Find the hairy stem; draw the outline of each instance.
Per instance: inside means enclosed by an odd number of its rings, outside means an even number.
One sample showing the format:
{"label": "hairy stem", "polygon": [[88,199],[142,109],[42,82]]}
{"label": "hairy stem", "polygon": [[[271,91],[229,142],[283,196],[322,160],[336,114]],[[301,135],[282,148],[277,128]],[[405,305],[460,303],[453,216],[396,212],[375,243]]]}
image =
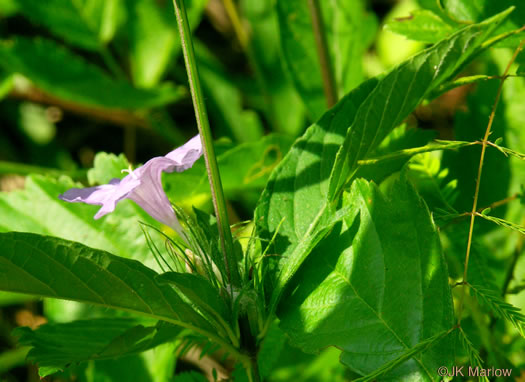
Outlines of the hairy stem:
{"label": "hairy stem", "polygon": [[[522,50],[525,43],[525,38],[515,51],[505,70],[499,85],[494,103],[491,112],[483,140],[481,142],[482,146],[474,195],[474,199],[470,217],[470,222],[467,245],[464,267],[463,282],[466,286],[468,273],[468,267],[473,235],[474,224],[477,210],[477,206],[483,166],[486,149],[488,145],[488,139],[491,133],[491,130],[494,119],[495,113],[501,97],[503,85],[507,76],[511,66],[514,62],[520,51]],[[458,308],[458,325],[460,325],[462,317],[466,289],[464,286],[461,296]]]}
{"label": "hairy stem", "polygon": [[319,0],[308,0],[309,7],[316,44],[318,54],[320,63],[324,91],[327,105],[329,109],[336,104],[338,99],[335,77],[331,63],[323,21]]}
{"label": "hairy stem", "polygon": [[229,224],[226,204],[219,171],[213,144],[211,130],[209,124],[205,103],[200,83],[191,34],[185,7],[183,0],[173,0],[181,41],[191,94],[196,116],[197,123],[204,149],[204,156],[210,184],[213,203],[217,220],[221,245],[225,266],[230,284],[239,286],[240,280],[239,271],[234,257],[232,236]]}

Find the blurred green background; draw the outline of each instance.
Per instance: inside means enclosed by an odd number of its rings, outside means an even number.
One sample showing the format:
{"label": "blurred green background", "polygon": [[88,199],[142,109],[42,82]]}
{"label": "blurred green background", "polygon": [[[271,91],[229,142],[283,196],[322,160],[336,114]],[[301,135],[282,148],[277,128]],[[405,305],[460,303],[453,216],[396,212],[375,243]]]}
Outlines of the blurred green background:
{"label": "blurred green background", "polygon": [[[165,0],[0,0],[0,231],[25,230],[73,238],[67,227],[57,227],[53,220],[59,210],[58,191],[71,186],[71,179],[86,184],[102,183],[130,163],[136,165],[167,152],[197,133],[172,3]],[[303,14],[291,12],[294,2],[267,0],[187,0],[199,69],[229,205],[232,223],[251,219],[256,202],[269,174],[295,140],[326,108],[316,62],[315,47]],[[419,8],[431,8],[433,1],[398,0],[333,0],[324,16],[329,29],[339,97],[367,78],[378,75],[417,52],[440,35],[416,35],[417,43],[382,26]],[[92,316],[75,304],[0,293],[0,381],[37,381],[36,367],[25,362],[25,349],[17,349],[11,330],[24,325],[35,327],[46,321],[62,322]],[[435,137],[477,140],[484,128],[498,83],[488,81],[477,86],[460,87],[421,107],[406,121],[408,128],[434,130]],[[287,346],[287,355],[275,367],[272,381],[342,380],[345,372],[338,362],[338,353],[330,350],[315,358],[289,348],[276,328],[276,347]],[[144,370],[154,373],[160,362],[170,362],[173,348],[150,351],[139,359],[145,365],[139,372],[129,366],[138,362],[136,358],[105,364],[91,374],[88,363],[75,378],[67,374],[45,380],[144,380]],[[522,80],[508,81],[494,133],[505,138],[508,146],[523,152],[524,136],[519,127],[525,125],[525,86]],[[458,210],[468,209],[473,190],[472,166],[476,166],[473,152],[465,151],[444,156],[441,168],[450,167],[444,175],[434,164],[422,163],[432,179],[460,180],[452,202]],[[202,160],[181,178],[165,178],[167,194],[174,203],[212,210]],[[483,206],[517,192],[525,176],[525,168],[511,158],[505,166],[489,155],[486,160],[486,181],[494,185],[480,197]],[[480,251],[495,251],[486,257],[495,269],[493,279],[501,285],[503,272],[519,239],[488,227],[492,244],[479,243]],[[511,55],[508,49],[500,49],[497,54],[487,54],[467,69],[467,73],[500,74]],[[523,217],[523,210],[513,204],[499,215],[518,220]],[[197,368],[184,360],[176,364],[176,372]],[[286,34],[304,42],[302,47],[287,41]],[[461,252],[450,240],[449,257]],[[521,259],[517,274],[525,274],[525,265]],[[523,306],[517,291],[514,303]],[[479,20],[493,13],[488,8]],[[503,1],[497,8],[504,9],[509,1]],[[517,17],[524,16],[522,6]],[[411,31],[400,31],[410,37]]]}

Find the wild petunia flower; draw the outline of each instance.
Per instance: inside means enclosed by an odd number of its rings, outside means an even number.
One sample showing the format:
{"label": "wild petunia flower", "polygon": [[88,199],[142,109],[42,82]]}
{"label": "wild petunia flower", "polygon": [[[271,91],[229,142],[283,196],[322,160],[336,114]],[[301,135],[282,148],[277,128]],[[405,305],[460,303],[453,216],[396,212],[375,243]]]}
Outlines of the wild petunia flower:
{"label": "wild petunia flower", "polygon": [[60,199],[69,202],[81,202],[89,204],[102,206],[93,218],[97,219],[113,211],[120,200],[131,199],[156,220],[175,229],[178,233],[182,232],[180,224],[168,199],[162,187],[161,178],[161,172],[181,172],[191,168],[195,161],[202,156],[202,144],[199,134],[182,146],[162,157],[153,157],[142,166],[134,170],[124,170],[130,173],[121,180],[117,178],[112,179],[109,184],[80,189],[73,188],[60,195]]}

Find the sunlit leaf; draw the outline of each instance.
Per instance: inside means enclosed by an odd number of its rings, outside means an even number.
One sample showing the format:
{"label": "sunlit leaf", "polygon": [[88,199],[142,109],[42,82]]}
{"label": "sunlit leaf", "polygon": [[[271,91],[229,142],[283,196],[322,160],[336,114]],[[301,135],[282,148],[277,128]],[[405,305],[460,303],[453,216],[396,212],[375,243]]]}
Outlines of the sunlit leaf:
{"label": "sunlit leaf", "polygon": [[[367,375],[412,349],[419,349],[426,340],[453,327],[454,319],[448,276],[437,232],[426,206],[406,180],[402,179],[394,182],[381,193],[374,184],[361,180],[354,182],[350,193],[344,197],[344,204],[350,206],[351,211],[314,250],[295,277],[291,294],[279,308],[281,326],[303,351],[316,352],[330,345],[342,350],[341,361],[359,374]],[[407,353],[411,359],[389,373],[389,377],[403,379],[410,375],[422,380],[433,380],[436,367],[452,364],[454,340],[452,336],[443,336],[423,353]],[[352,210],[358,210],[357,216]]]}

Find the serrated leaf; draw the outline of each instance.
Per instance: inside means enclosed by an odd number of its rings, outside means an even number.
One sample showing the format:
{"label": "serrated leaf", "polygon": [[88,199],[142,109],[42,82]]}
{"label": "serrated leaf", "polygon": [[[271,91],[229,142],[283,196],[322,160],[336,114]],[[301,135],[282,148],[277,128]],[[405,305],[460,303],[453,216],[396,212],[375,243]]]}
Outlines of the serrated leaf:
{"label": "serrated leaf", "polygon": [[28,233],[10,232],[0,234],[0,290],[36,295],[93,304],[115,309],[121,309],[183,326],[191,324],[206,330],[212,330],[209,324],[177,295],[171,287],[158,285],[155,280],[157,273],[139,262],[112,255],[107,252],[87,247],[81,244],[48,236],[44,236]]}
{"label": "serrated leaf", "polygon": [[49,323],[41,326],[34,331],[27,327],[21,327],[16,329],[13,334],[18,337],[20,345],[32,347],[28,354],[28,359],[38,364],[41,377],[63,370],[71,364],[92,360],[111,359],[141,352],[157,346],[167,341],[171,341],[179,335],[181,328],[165,323],[145,323],[137,319],[109,318],[102,318],[61,324]]}
{"label": "serrated leaf", "polygon": [[128,169],[130,164],[124,154],[117,155],[110,153],[98,152],[95,157],[93,167],[92,169],[88,170],[87,175],[88,181],[90,185],[107,184],[112,178],[122,178],[123,174],[122,170]]}
{"label": "serrated leaf", "polygon": [[100,49],[103,44],[111,40],[116,30],[119,13],[118,9],[120,2],[119,0],[49,0],[44,1],[36,0],[16,0],[16,1],[24,15],[37,24],[45,25],[51,32],[69,42],[86,49],[95,50]]}
{"label": "serrated leaf", "polygon": [[[515,7],[515,9],[507,20],[500,25],[496,33],[502,33],[523,27],[523,20],[525,20],[525,5],[522,1],[510,0],[487,1],[483,0],[442,0],[440,13],[449,20],[458,24],[466,22],[479,22],[510,7]],[[501,44],[502,46],[513,47],[517,46],[524,35],[522,34],[516,36],[512,36]]]}
{"label": "serrated leaf", "polygon": [[405,62],[381,79],[372,79],[364,83],[346,96],[295,142],[290,151],[272,174],[258,204],[256,216],[259,233],[269,241],[284,219],[274,245],[274,251],[280,256],[270,266],[269,282],[273,284],[272,306],[278,301],[285,286],[320,238],[333,222],[329,222],[330,211],[341,189],[359,167],[358,161],[364,158],[378,146],[386,135],[406,117],[430,91],[455,73],[477,53],[481,44],[488,38],[499,20],[505,17],[508,12],[489,22],[469,26]]}
{"label": "serrated leaf", "polygon": [[385,28],[393,32],[404,36],[411,40],[430,43],[434,43],[446,37],[454,31],[454,28],[449,24],[444,21],[437,15],[432,12],[425,10],[419,10],[412,12],[410,16],[400,19],[396,19],[386,24]]}
{"label": "serrated leaf", "polygon": [[[370,44],[377,28],[377,22],[373,14],[367,12],[364,3],[356,0],[351,2],[341,1],[320,1],[331,59],[335,77],[337,92],[340,96],[346,93],[362,81],[362,64],[360,59]],[[288,0],[276,2],[280,29],[281,43],[285,60],[299,94],[302,98],[312,119],[317,120],[327,108],[323,88],[321,72],[308,6],[301,0]]]}
{"label": "serrated leaf", "polygon": [[[393,128],[402,122],[405,118],[431,91],[449,78],[453,76],[476,54],[480,52],[482,43],[489,38],[491,34],[496,28],[514,9],[511,8],[486,21],[466,27],[405,62],[381,79],[368,97],[358,109],[354,119],[355,123],[349,128],[344,143],[337,154],[335,166],[330,181],[330,195],[334,195],[352,173],[360,156],[366,156],[368,152],[379,144]],[[372,134],[370,126],[374,126]]]}
{"label": "serrated leaf", "polygon": [[[291,293],[279,307],[278,314],[281,319],[281,327],[291,338],[292,342],[306,352],[316,352],[327,346],[335,346],[342,350],[341,361],[359,374],[366,375],[408,352],[412,356],[411,349],[418,349],[425,340],[452,328],[454,321],[452,301],[445,263],[436,229],[424,203],[405,179],[397,180],[381,193],[376,186],[363,180],[355,181],[349,194],[344,197],[344,204],[360,213],[349,213],[315,249],[296,276]],[[436,368],[453,362],[453,339],[449,336],[388,374],[390,378],[402,380],[410,375],[418,380],[437,380]]]}
{"label": "serrated leaf", "polygon": [[180,89],[168,85],[152,89],[141,89],[135,88],[129,83],[124,80],[112,79],[98,67],[86,61],[81,57],[50,40],[40,39],[33,40],[20,37],[13,41],[0,43],[0,65],[7,71],[21,74],[26,77],[40,89],[66,101],[79,103],[84,105],[108,109],[144,109],[167,104],[180,98],[182,94]]}

